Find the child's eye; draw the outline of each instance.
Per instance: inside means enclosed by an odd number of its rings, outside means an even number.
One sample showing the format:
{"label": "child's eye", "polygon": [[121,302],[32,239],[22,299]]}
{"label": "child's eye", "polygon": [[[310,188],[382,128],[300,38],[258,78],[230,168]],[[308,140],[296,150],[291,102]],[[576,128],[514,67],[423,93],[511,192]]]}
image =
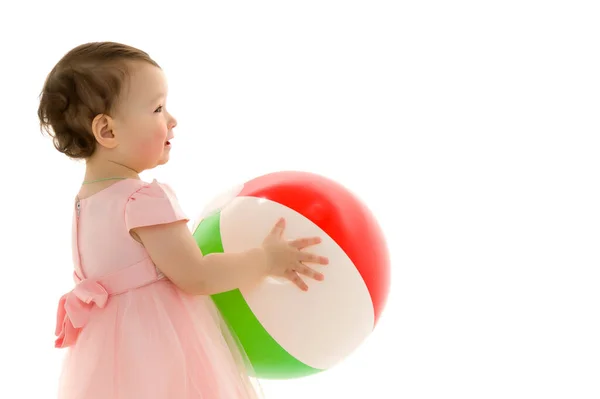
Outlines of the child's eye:
{"label": "child's eye", "polygon": [[164,107],[160,106],[154,111],[156,112],[160,112],[158,113],[162,112],[162,108]]}

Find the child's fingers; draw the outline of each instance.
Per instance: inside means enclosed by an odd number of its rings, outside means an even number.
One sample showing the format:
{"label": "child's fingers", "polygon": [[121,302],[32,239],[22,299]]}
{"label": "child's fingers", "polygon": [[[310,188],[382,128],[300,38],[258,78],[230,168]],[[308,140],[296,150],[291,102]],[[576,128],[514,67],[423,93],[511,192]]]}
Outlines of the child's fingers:
{"label": "child's fingers", "polygon": [[288,270],[284,273],[286,278],[287,278],[300,288],[303,292],[308,290],[308,286],[298,274],[292,270]]}
{"label": "child's fingers", "polygon": [[289,244],[293,247],[300,250],[310,246],[315,245],[321,243],[322,239],[319,237],[306,237],[290,241]]}
{"label": "child's fingers", "polygon": [[302,251],[298,253],[298,261],[306,263],[311,263],[323,265],[327,265],[329,263],[329,259],[326,257]]}
{"label": "child's fingers", "polygon": [[272,228],[270,234],[278,237],[282,236],[283,233],[285,229],[285,220],[284,218],[280,218]]}
{"label": "child's fingers", "polygon": [[301,274],[316,280],[321,281],[324,279],[324,275],[314,270],[300,262],[298,262],[298,266],[295,270],[297,274]]}

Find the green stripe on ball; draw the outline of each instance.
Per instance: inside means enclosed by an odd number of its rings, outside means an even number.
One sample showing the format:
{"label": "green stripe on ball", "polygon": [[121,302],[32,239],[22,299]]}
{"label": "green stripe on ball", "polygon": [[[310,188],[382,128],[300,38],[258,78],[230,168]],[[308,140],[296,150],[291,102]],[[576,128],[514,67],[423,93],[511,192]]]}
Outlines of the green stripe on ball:
{"label": "green stripe on ball", "polygon": [[[227,292],[211,295],[212,299],[226,323],[239,340],[251,363],[256,377],[260,378],[281,379],[294,378],[306,376],[320,372],[321,370],[313,368],[297,360],[280,346],[263,327],[253,313],[239,290],[235,289]],[[200,250],[205,255],[224,252],[220,231],[220,211],[207,217],[200,222],[193,235]]]}

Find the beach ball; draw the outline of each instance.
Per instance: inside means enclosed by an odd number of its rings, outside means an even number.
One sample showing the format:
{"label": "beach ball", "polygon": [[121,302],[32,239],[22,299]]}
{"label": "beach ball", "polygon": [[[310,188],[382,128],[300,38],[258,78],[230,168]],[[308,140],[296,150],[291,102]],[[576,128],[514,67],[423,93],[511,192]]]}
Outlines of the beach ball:
{"label": "beach ball", "polygon": [[310,265],[325,275],[325,281],[316,281],[301,275],[310,288],[304,292],[290,281],[269,277],[251,288],[239,289],[212,295],[212,299],[229,327],[239,340],[252,366],[255,377],[266,379],[288,379],[308,376],[331,368],[346,358],[371,334],[378,321],[386,302],[390,281],[390,269],[388,252],[384,236],[376,219],[364,203],[345,187],[326,177],[306,172],[289,171],[273,173],[258,177],[216,198],[196,221],[192,233],[203,254],[223,252],[238,252],[261,246],[264,239],[281,216],[286,219],[285,240],[316,235],[322,237],[322,242],[305,250],[329,257],[329,265]]}

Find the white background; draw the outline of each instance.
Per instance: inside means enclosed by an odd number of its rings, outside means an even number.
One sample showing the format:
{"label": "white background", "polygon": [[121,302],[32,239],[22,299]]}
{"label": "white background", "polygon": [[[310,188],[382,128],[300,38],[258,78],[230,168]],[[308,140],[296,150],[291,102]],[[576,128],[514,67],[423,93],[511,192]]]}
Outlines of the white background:
{"label": "white background", "polygon": [[52,348],[57,298],[71,287],[70,229],[72,199],[82,178],[84,165],[67,160],[39,133],[36,116],[37,98],[47,72],[68,49],[86,41],[109,40],[124,42],[147,50],[164,68],[170,79],[170,110],[180,119],[169,165],[143,175],[168,182],[175,188],[187,213],[193,214],[223,189],[266,172],[297,168],[333,177],[359,194],[377,214],[388,238],[393,264],[392,290],[384,316],[374,334],[340,366],[318,376],[296,381],[262,382],[267,398],[600,398],[599,248],[600,16],[590,1],[253,1],[170,1],[5,3],[2,8],[0,97],[3,144],[0,171],[2,178],[1,212],[2,278],[0,288],[0,398],[54,398],[62,351]]}

